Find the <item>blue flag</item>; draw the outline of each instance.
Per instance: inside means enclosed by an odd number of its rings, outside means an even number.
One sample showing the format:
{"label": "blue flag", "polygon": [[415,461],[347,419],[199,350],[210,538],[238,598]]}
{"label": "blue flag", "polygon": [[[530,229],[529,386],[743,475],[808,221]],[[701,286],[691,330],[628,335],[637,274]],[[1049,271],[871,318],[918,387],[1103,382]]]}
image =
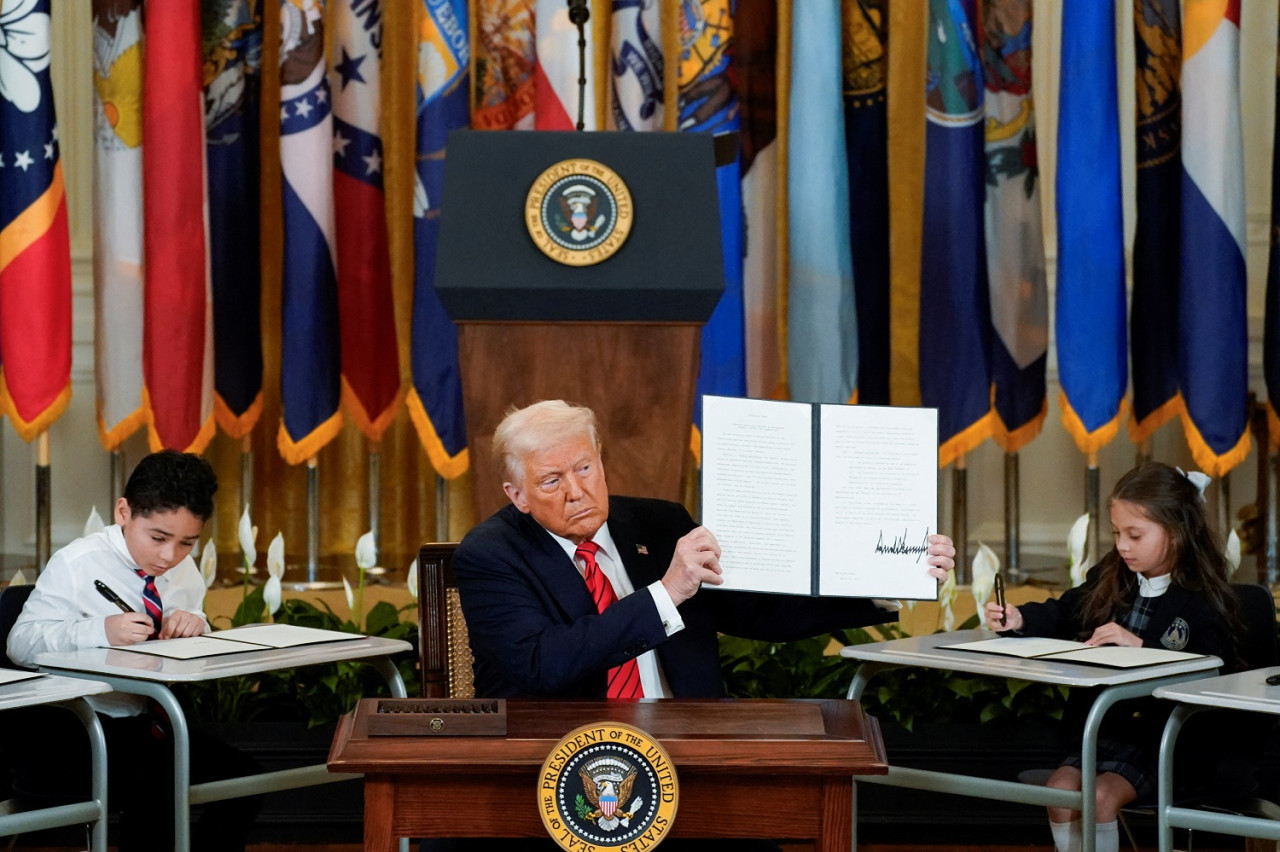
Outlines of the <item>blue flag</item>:
{"label": "blue flag", "polygon": [[1058,256],[1056,324],[1063,421],[1082,452],[1093,454],[1117,434],[1127,383],[1125,312],[1125,280],[1113,1],[1064,3],[1057,178]]}

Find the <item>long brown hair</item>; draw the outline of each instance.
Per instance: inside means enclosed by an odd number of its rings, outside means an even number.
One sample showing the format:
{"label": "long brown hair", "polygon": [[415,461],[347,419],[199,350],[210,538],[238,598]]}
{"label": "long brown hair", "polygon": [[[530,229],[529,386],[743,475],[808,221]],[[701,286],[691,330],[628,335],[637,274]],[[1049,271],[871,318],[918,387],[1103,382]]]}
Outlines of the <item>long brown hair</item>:
{"label": "long brown hair", "polygon": [[[1118,501],[1129,503],[1166,532],[1172,560],[1172,582],[1205,598],[1238,638],[1240,620],[1239,603],[1229,581],[1229,566],[1218,536],[1208,522],[1202,496],[1197,487],[1175,468],[1158,462],[1146,462],[1126,473],[1116,484],[1108,501],[1108,508]],[[1138,581],[1113,546],[1091,573],[1097,578],[1082,604],[1083,633],[1086,638],[1098,626],[1121,618],[1133,604],[1138,592]]]}

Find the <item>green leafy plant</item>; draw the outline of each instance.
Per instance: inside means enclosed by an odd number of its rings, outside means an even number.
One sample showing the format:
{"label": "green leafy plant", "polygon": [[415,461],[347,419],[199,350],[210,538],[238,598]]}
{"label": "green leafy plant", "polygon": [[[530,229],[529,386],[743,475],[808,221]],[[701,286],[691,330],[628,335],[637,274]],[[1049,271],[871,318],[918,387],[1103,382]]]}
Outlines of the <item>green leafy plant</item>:
{"label": "green leafy plant", "polygon": [[[883,671],[870,682],[860,701],[865,711],[883,720],[889,720],[911,731],[917,722],[988,722],[998,719],[1033,717],[1060,719],[1068,690],[1057,685],[912,667]],[[760,642],[725,636],[720,641],[720,658],[728,695],[743,698],[844,698],[857,664],[827,650],[833,645],[844,646],[904,637],[905,633],[896,623],[843,631],[789,643]],[[977,615],[960,625],[960,630],[977,627]]]}
{"label": "green leafy plant", "polygon": [[[328,724],[350,711],[362,697],[389,696],[389,688],[377,669],[361,661],[340,661],[325,664],[181,685],[175,688],[190,721],[240,723],[257,720],[300,720],[312,727]],[[358,545],[356,558],[360,569],[359,596],[351,604],[351,617],[343,620],[322,600],[322,609],[300,599],[281,600],[279,578],[284,572],[284,543],[278,534],[269,553],[269,580],[261,587],[247,583],[256,556],[252,549],[257,530],[250,525],[247,507],[240,524],[241,543],[245,553],[245,578],[241,601],[227,626],[234,627],[271,620],[278,623],[409,641],[415,649],[392,657],[409,694],[418,692],[416,643],[418,635],[413,602],[399,608],[383,600],[364,613],[363,594],[368,557]]]}

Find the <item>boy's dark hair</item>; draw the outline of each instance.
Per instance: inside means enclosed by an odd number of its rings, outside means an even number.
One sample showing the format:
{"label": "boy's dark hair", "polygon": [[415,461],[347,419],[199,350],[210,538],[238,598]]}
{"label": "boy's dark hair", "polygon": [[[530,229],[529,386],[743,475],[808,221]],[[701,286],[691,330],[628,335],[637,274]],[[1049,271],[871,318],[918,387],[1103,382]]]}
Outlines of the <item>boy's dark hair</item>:
{"label": "boy's dark hair", "polygon": [[133,515],[148,516],[157,511],[173,511],[184,508],[205,522],[213,515],[213,496],[217,489],[216,476],[210,464],[198,455],[167,449],[149,455],[140,460],[130,476],[123,494]]}

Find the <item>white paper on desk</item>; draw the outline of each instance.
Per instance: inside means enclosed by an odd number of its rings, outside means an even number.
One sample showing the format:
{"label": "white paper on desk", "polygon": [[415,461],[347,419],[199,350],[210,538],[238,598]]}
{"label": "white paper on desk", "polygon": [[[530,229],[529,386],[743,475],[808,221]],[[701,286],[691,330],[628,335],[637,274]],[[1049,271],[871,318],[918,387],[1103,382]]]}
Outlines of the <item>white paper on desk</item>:
{"label": "white paper on desk", "polygon": [[1082,642],[1052,638],[1036,637],[1020,637],[1015,636],[993,638],[942,646],[954,650],[965,650],[1027,658],[1034,658],[1050,655],[1056,655],[1064,652],[1092,648]]}
{"label": "white paper on desk", "polygon": [[824,405],[820,406],[819,540],[820,590],[821,595],[937,600],[938,583],[928,572],[928,535],[937,532],[937,410],[924,408]]}
{"label": "white paper on desk", "polygon": [[274,648],[283,648],[304,645],[367,638],[363,635],[287,624],[254,624],[221,631],[211,635],[221,639]]}
{"label": "white paper on desk", "polygon": [[1044,659],[1056,661],[1078,662],[1120,668],[1130,668],[1204,658],[1203,655],[1160,648],[1105,645],[1106,646],[1091,646],[1085,649],[1054,654]]}
{"label": "white paper on desk", "polygon": [[114,649],[134,652],[176,659],[194,659],[229,654],[263,650],[263,646],[215,638],[210,633],[198,636],[146,641],[130,645],[108,646]]}
{"label": "white paper on desk", "polygon": [[36,678],[44,677],[45,673],[5,668],[0,668],[0,685],[8,684]]}
{"label": "white paper on desk", "polygon": [[715,535],[723,550],[720,559],[724,582],[719,588],[808,595],[812,589],[812,477],[812,408],[809,404],[704,396],[703,405],[702,523]]}

